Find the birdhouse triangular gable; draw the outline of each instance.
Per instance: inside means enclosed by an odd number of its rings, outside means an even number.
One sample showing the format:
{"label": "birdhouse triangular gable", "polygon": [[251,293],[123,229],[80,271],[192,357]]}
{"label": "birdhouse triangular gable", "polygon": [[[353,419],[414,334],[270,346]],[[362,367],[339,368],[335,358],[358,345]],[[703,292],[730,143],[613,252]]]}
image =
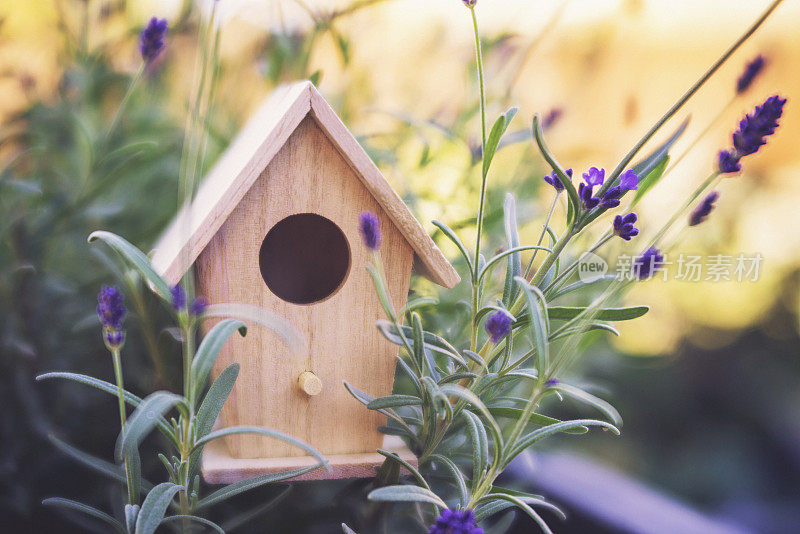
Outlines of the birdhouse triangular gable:
{"label": "birdhouse triangular gable", "polygon": [[364,186],[375,199],[414,251],[414,270],[419,274],[444,287],[451,288],[460,281],[459,276],[367,154],[312,83],[305,81],[279,87],[264,102],[212,169],[200,187],[193,202],[183,208],[156,245],[153,257],[153,266],[171,284],[177,283],[198,257],[293,133],[307,117],[311,117],[335,147]]}

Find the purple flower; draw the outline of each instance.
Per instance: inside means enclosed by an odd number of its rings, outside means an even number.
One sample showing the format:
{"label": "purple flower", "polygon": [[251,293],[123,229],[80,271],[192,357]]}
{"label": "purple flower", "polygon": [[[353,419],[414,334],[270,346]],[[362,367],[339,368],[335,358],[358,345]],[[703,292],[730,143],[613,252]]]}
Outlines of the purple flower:
{"label": "purple flower", "polygon": [[490,336],[492,342],[496,344],[500,342],[511,330],[512,326],[512,317],[505,311],[499,310],[490,315],[485,324],[485,330]]}
{"label": "purple flower", "polygon": [[772,95],[761,105],[756,107],[752,114],[748,114],[740,121],[739,128],[733,135],[734,151],[721,151],[718,157],[718,167],[721,173],[739,172],[740,168],[739,160],[744,157],[756,153],[766,142],[766,138],[774,133],[778,125],[778,120],[782,115],[786,99],[782,99],[777,95]]}
{"label": "purple flower", "polygon": [[[551,185],[559,193],[563,191],[566,188],[558,177],[556,172],[554,170],[553,173],[544,177],[544,181]],[[571,179],[573,175],[573,169],[566,169],[565,174]]]}
{"label": "purple flower", "polygon": [[110,329],[106,328],[104,331],[105,341],[109,349],[115,349],[120,348],[124,344],[125,338],[125,332],[121,330]]}
{"label": "purple flower", "polygon": [[381,225],[378,216],[374,213],[366,211],[360,214],[359,221],[359,228],[365,245],[371,250],[376,251],[380,246],[382,240]]}
{"label": "purple flower", "polygon": [[187,296],[185,291],[181,285],[177,284],[172,288],[171,293],[171,303],[173,308],[177,311],[182,311],[186,309],[187,303]]}
{"label": "purple flower", "polygon": [[168,28],[168,24],[166,19],[159,19],[153,16],[140,35],[140,41],[139,50],[144,61],[148,63],[152,62],[162,52],[165,47],[164,40],[166,36]]}
{"label": "purple flower", "polygon": [[664,261],[664,257],[658,249],[654,247],[651,247],[633,260],[633,271],[635,276],[640,280],[646,280],[652,277],[663,265]]}
{"label": "purple flower", "polygon": [[719,152],[718,161],[718,166],[719,172],[724,174],[733,173],[741,172],[741,165],[738,156],[731,151],[723,150]]}
{"label": "purple flower", "polygon": [[599,198],[593,196],[593,186],[590,186],[584,183],[580,183],[578,189],[578,194],[585,209],[589,210],[595,207],[599,204],[600,200]]}
{"label": "purple flower", "polygon": [[472,8],[477,4],[477,0],[462,0],[462,1],[466,7]]}
{"label": "purple flower", "polygon": [[110,286],[104,285],[99,293],[97,297],[98,304],[96,310],[101,323],[105,328],[115,330],[121,329],[124,318],[126,314],[126,310],[123,302],[124,298],[122,293],[114,286]]}
{"label": "purple flower", "polygon": [[560,108],[552,108],[542,121],[542,129],[546,130],[550,128],[561,118],[563,114],[563,110]]}
{"label": "purple flower", "polygon": [[689,222],[689,226],[695,226],[705,221],[708,216],[713,209],[715,203],[719,196],[719,195],[716,191],[712,191],[697,205],[690,215]]}
{"label": "purple flower", "polygon": [[462,510],[444,509],[429,530],[427,534],[483,534],[484,530],[477,525],[473,511],[469,509]]}
{"label": "purple flower", "polygon": [[190,306],[189,310],[191,315],[196,317],[202,315],[208,307],[208,301],[203,297],[198,297],[193,300]]}
{"label": "purple flower", "polygon": [[639,233],[638,229],[633,226],[637,220],[637,215],[634,213],[629,213],[626,215],[616,215],[613,222],[613,233],[625,240],[628,241]]}
{"label": "purple flower", "polygon": [[763,55],[758,55],[756,58],[747,64],[744,71],[737,81],[737,94],[743,94],[751,86],[755,79],[763,69],[766,64],[766,60]]}
{"label": "purple flower", "polygon": [[559,384],[559,382],[558,378],[551,378],[545,382],[545,386],[550,387],[552,387]]}
{"label": "purple flower", "polygon": [[605,177],[605,169],[599,169],[595,167],[591,167],[587,173],[583,173],[583,178],[587,185],[590,186],[602,185],[604,181]]}
{"label": "purple flower", "polygon": [[639,177],[634,171],[629,169],[623,173],[620,177],[620,181],[619,186],[626,190],[638,190]]}

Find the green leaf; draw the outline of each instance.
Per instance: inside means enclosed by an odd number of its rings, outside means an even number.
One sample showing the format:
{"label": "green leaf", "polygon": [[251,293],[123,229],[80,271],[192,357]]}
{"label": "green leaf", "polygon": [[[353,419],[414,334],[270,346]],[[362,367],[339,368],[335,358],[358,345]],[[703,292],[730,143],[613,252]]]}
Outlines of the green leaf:
{"label": "green leaf", "polygon": [[[473,484],[477,484],[480,480],[488,465],[488,438],[482,423],[477,415],[468,410],[463,410],[462,415],[465,419],[467,423],[467,430],[472,442],[473,456]],[[473,486],[473,490],[477,489]]]}
{"label": "green leaf", "polygon": [[[191,364],[191,378],[193,382],[194,394],[197,395],[205,387],[211,370],[222,348],[230,336],[237,331],[245,337],[247,329],[245,324],[239,320],[231,319],[226,319],[216,324],[203,339],[197,351]],[[193,399],[189,400],[194,405]]]}
{"label": "green leaf", "polygon": [[560,383],[552,386],[552,389],[559,391],[572,398],[579,401],[594,407],[608,417],[612,423],[618,427],[621,427],[623,422],[620,414],[611,404],[579,388],[566,384]]}
{"label": "green leaf", "polygon": [[[93,387],[116,397],[118,392],[117,386],[96,378],[87,375],[65,372],[52,372],[40,375],[36,377],[36,381],[40,381],[55,378],[62,378]],[[167,421],[163,417],[158,419],[156,424],[161,432],[177,447],[180,447]],[[124,400],[128,404],[136,408],[143,400],[130,392],[124,391]]]}
{"label": "green leaf", "polygon": [[499,453],[503,445],[503,441],[501,429],[485,405],[477,395],[471,391],[461,386],[454,384],[444,384],[439,388],[442,393],[449,396],[454,396],[462,399],[468,402],[478,409],[489,424],[489,428],[493,436],[494,443],[495,457],[499,459]]}
{"label": "green leaf", "polygon": [[552,341],[573,335],[582,335],[590,331],[601,330],[609,332],[617,336],[621,335],[619,331],[609,324],[596,322],[593,322],[588,324],[583,324],[579,326],[565,329],[560,329],[552,334],[549,339],[552,343]]}
{"label": "green leaf", "polygon": [[524,278],[520,277],[518,281],[525,294],[527,300],[533,340],[533,344],[536,350],[536,369],[541,377],[548,371],[549,359],[549,345],[548,341],[549,331],[549,324],[543,310],[548,310],[544,296],[539,289],[530,285]]}
{"label": "green leaf", "polygon": [[412,334],[413,340],[412,345],[413,351],[412,355],[417,364],[417,370],[427,369],[430,372],[431,365],[425,353],[424,332],[419,314],[413,313],[411,317],[412,325]]}
{"label": "green leaf", "polygon": [[[492,493],[479,500],[480,501],[502,500],[506,501],[522,510],[537,523],[545,534],[552,534],[552,531],[540,515],[535,511],[521,498],[513,495],[502,493]],[[548,508],[558,510],[557,508],[544,501],[539,501],[540,504],[544,504],[548,506]]]}
{"label": "green leaf", "polygon": [[126,534],[125,528],[121,523],[111,516],[104,512],[79,502],[63,498],[48,498],[43,500],[42,504],[46,506],[52,506],[64,508],[70,510],[79,512],[95,518],[113,526],[116,531],[121,534]]}
{"label": "green leaf", "polygon": [[264,475],[241,481],[228,485],[212,493],[199,501],[195,506],[194,510],[198,511],[242,493],[270,483],[278,482],[300,476],[316,469],[322,466],[321,464],[311,466],[283,472]]}
{"label": "green leaf", "polygon": [[373,281],[377,294],[387,316],[393,323],[396,319],[396,318],[392,303],[387,289],[381,273],[373,265],[369,264],[366,267]]}
{"label": "green leaf", "polygon": [[[120,466],[89,454],[59,439],[54,434],[49,434],[48,438],[54,446],[68,456],[92,470],[114,480],[123,484],[127,483],[124,471]],[[149,482],[143,481],[142,485],[145,491],[149,491],[153,486]]]}
{"label": "green leaf", "polygon": [[463,474],[456,464],[451,459],[439,454],[434,454],[429,458],[432,460],[443,464],[452,474],[459,496],[459,503],[462,508],[466,507],[470,499],[468,490],[466,480]]}
{"label": "green leaf", "polygon": [[498,146],[503,135],[506,131],[512,120],[518,111],[518,108],[512,107],[498,117],[493,126],[486,141],[485,153],[483,155],[483,161],[482,170],[483,176],[487,176]]}
{"label": "green leaf", "polygon": [[631,207],[635,206],[652,187],[662,178],[670,160],[670,156],[665,154],[655,167],[646,175],[639,180],[638,188],[631,203]]}
{"label": "green leaf", "polygon": [[145,254],[122,237],[107,231],[96,231],[91,233],[88,239],[89,242],[100,240],[104,242],[119,254],[126,262],[140,273],[149,283],[158,295],[164,300],[168,302],[171,300],[171,289],[169,285],[152,267],[150,261]]}
{"label": "green leaf", "polygon": [[[214,382],[203,399],[195,416],[194,425],[196,440],[204,437],[211,432],[216,421],[236,382],[240,369],[239,363],[233,363],[224,369]],[[189,459],[189,479],[193,479],[199,467],[203,446],[199,446],[191,453]]]}
{"label": "green leaf", "polygon": [[456,246],[459,251],[462,255],[466,262],[471,274],[474,271],[470,255],[465,246],[455,232],[442,222],[434,220],[433,224],[442,231],[444,235],[448,237]]}
{"label": "green leaf", "polygon": [[[505,258],[510,256],[509,261],[511,261],[516,254],[519,261],[519,253],[528,250],[543,250],[552,253],[551,249],[541,246],[531,245],[529,246],[519,246],[499,253],[490,259],[479,274],[478,278],[480,282],[494,266],[498,262]],[[503,302],[507,304],[504,298]],[[520,275],[521,273],[521,264],[520,267]],[[519,277],[521,276],[517,275],[515,276]]]}
{"label": "green leaf", "polygon": [[552,168],[563,185],[568,194],[570,214],[567,221],[571,223],[580,212],[581,206],[577,191],[571,180],[567,175],[564,169],[558,162],[550,151],[545,142],[539,115],[537,114],[533,117],[532,130],[533,136],[545,160]]}
{"label": "green leaf", "polygon": [[503,462],[506,466],[510,461],[536,442],[559,432],[572,428],[596,426],[606,428],[619,435],[619,430],[613,425],[604,421],[588,419],[576,420],[566,421],[538,429],[523,436],[512,446],[507,451]]}
{"label": "green leaf", "polygon": [[332,471],[328,462],[317,449],[285,433],[276,430],[255,426],[233,426],[214,431],[199,439],[195,444],[195,448],[202,446],[215,439],[234,434],[257,434],[278,439],[293,445],[305,451],[316,458],[328,471]]}
{"label": "green leaf", "polygon": [[432,306],[435,306],[439,304],[439,300],[437,297],[426,296],[422,297],[417,297],[409,300],[405,307],[403,307],[398,316],[402,317],[406,314],[421,308]]}
{"label": "green leaf", "polygon": [[375,399],[367,404],[367,408],[371,410],[378,410],[386,408],[391,408],[414,405],[423,405],[422,401],[419,397],[408,395],[395,394]]}
{"label": "green leaf", "polygon": [[161,524],[177,521],[193,521],[204,525],[209,527],[215,531],[221,534],[225,534],[225,531],[218,525],[209,520],[205,519],[201,517],[189,515],[175,515],[164,518],[161,522]]}
{"label": "green leaf", "polygon": [[551,296],[550,292],[555,288],[548,289],[547,293],[550,301],[554,300],[576,290],[601,282],[611,282],[617,280],[617,275],[605,275],[585,281],[578,281],[555,291]]}
{"label": "green leaf", "polygon": [[416,486],[402,485],[393,485],[376,489],[368,494],[368,499],[373,501],[394,502],[417,502],[430,503],[442,508],[447,508],[446,504],[443,500],[430,490]]}
{"label": "green leaf", "polygon": [[407,470],[417,481],[422,487],[430,490],[430,486],[419,471],[412,465],[395,453],[387,451],[381,449],[377,449],[377,452],[389,460],[398,464]]}
{"label": "green leaf", "polygon": [[[520,246],[516,208],[516,199],[512,193],[507,193],[504,204],[504,218],[507,249],[512,252],[508,257],[504,288],[502,300],[506,307],[510,306],[515,299],[519,289],[516,282],[516,277],[522,275],[521,256],[519,252],[513,252],[514,249]],[[491,264],[492,260],[488,263]]]}
{"label": "green leaf", "polygon": [[164,482],[154,487],[148,494],[143,503],[139,512],[136,524],[135,534],[153,534],[161,523],[165,513],[170,503],[177,493],[186,489],[182,486],[176,485],[170,482]]}
{"label": "green leaf", "polygon": [[[515,420],[519,420],[524,413],[524,409],[509,407],[488,407],[489,411],[496,417],[503,417]],[[545,415],[536,413],[532,413],[529,419],[529,423],[537,424],[544,427],[562,422],[561,420],[549,417]],[[578,435],[587,433],[589,428],[583,427],[565,429],[563,433]]]}
{"label": "green leaf", "polygon": [[[611,321],[620,321],[636,319],[646,314],[650,310],[649,306],[631,306],[633,307],[613,308],[607,308],[588,311],[594,320]],[[576,318],[588,309],[584,307],[548,307],[548,315],[551,320],[567,320]]]}
{"label": "green leaf", "polygon": [[641,178],[648,175],[661,164],[662,161],[676,141],[681,137],[688,125],[690,119],[686,118],[683,122],[669,138],[646,157],[631,168],[640,178],[640,188],[642,184]]}
{"label": "green leaf", "polygon": [[274,313],[261,307],[240,303],[223,303],[209,305],[204,313],[204,317],[230,317],[257,324],[269,329],[280,336],[293,353],[302,353],[305,349],[305,339],[290,322]]}
{"label": "green leaf", "polygon": [[118,462],[130,456],[132,451],[136,451],[140,443],[156,425],[158,420],[177,404],[185,401],[183,397],[164,391],[159,391],[148,396],[142,401],[128,420],[117,441],[115,456]]}

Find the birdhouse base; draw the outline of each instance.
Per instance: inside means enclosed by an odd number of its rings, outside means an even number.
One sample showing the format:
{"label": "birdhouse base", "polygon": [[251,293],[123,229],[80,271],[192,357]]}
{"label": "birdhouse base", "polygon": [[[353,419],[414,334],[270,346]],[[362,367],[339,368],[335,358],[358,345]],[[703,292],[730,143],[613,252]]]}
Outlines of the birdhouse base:
{"label": "birdhouse base", "polygon": [[[205,481],[210,484],[228,484],[262,475],[314,466],[318,461],[311,456],[274,458],[245,459],[233,458],[222,440],[216,440],[205,446],[202,461],[202,473]],[[319,468],[290,480],[312,480],[335,479],[369,478],[375,476],[376,470],[386,458],[377,452],[334,455],[326,455],[333,472]],[[397,454],[404,460],[416,467],[418,462],[416,457],[405,445],[401,439],[395,436],[386,436],[382,449]]]}

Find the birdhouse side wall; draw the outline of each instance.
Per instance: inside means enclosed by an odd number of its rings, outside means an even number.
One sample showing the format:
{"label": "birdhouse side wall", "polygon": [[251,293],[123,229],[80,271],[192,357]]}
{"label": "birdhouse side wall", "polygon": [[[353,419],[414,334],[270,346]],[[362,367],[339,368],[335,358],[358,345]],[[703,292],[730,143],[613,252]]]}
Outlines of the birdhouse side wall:
{"label": "birdhouse side wall", "polygon": [[[242,365],[238,381],[221,415],[222,425],[259,425],[282,431],[308,442],[327,455],[375,451],[383,439],[376,427],[386,423],[385,418],[356,401],[343,387],[343,380],[377,397],[391,394],[398,348],[380,335],[374,324],[385,317],[366,266],[373,261],[372,252],[362,244],[357,224],[360,212],[368,210],[378,214],[383,230],[382,256],[390,295],[397,310],[406,304],[413,259],[413,250],[311,116],[304,119],[198,258],[198,290],[213,303],[244,303],[264,308],[290,321],[307,343],[301,353],[292,354],[279,336],[265,328],[251,325],[245,339],[235,335],[226,344],[217,361],[213,376],[235,361]],[[294,304],[277,297],[263,280],[258,260],[263,239],[274,225],[290,215],[313,212],[330,220],[345,234],[350,250],[350,268],[341,287],[326,299],[312,304]],[[236,436],[228,439],[229,451],[236,458],[267,458],[305,455],[304,451],[274,439],[257,436]],[[321,394],[309,396],[298,386],[298,377],[307,370],[317,375],[323,384]]]}

